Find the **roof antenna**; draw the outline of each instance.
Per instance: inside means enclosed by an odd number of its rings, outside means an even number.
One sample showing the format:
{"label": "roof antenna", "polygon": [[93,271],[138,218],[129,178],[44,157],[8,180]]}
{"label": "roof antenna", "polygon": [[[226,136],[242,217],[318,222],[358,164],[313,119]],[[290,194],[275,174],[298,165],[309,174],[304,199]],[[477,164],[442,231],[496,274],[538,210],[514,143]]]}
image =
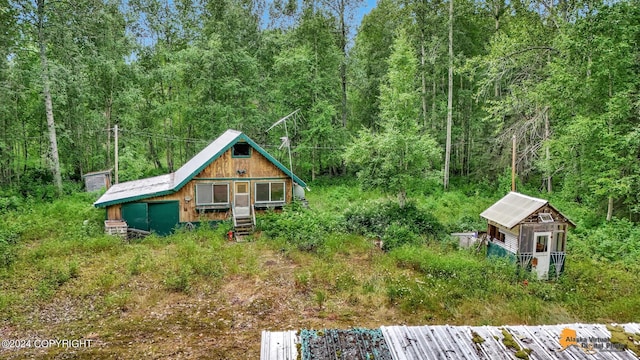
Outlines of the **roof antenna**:
{"label": "roof antenna", "polygon": [[282,143],[278,149],[282,149],[285,145],[288,149],[289,165],[290,165],[289,169],[291,173],[292,185],[292,196],[293,194],[293,187],[294,183],[292,163],[292,159],[290,145],[291,142],[289,138],[287,126],[286,121],[288,119],[300,111],[300,109],[296,109],[295,111],[275,122],[270,128],[265,131],[268,132],[276,126],[282,123],[284,124],[285,133],[285,137],[281,137],[280,139]]}

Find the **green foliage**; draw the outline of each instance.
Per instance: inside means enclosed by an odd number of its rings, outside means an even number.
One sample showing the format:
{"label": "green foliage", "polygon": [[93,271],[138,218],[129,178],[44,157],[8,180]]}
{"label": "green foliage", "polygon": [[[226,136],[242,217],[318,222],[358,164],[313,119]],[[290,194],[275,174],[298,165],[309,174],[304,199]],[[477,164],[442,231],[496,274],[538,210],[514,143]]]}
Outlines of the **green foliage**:
{"label": "green foliage", "polygon": [[383,236],[382,237],[383,245],[383,249],[388,251],[401,246],[406,245],[410,245],[417,246],[423,243],[423,240],[415,233],[412,230],[409,226],[404,225],[400,225],[397,223],[392,223],[386,228]]}
{"label": "green foliage", "polygon": [[377,133],[369,130],[361,130],[357,137],[345,152],[344,157],[346,163],[353,166],[361,183],[366,186],[376,187],[386,192],[398,194],[400,206],[404,206],[407,189],[413,178],[424,176],[434,171],[439,160],[441,149],[435,140],[428,134],[420,131],[417,123],[419,95],[413,82],[417,69],[417,64],[405,32],[400,32],[394,43],[394,50],[389,59],[389,68],[386,81],[380,85],[381,132]]}
{"label": "green foliage", "polygon": [[38,296],[44,299],[47,299],[51,297],[59,287],[63,285],[72,279],[79,277],[77,262],[73,261],[68,263],[66,267],[60,264],[51,264],[45,265],[44,273],[44,277],[38,284],[36,289]]}
{"label": "green foliage", "polygon": [[6,190],[0,189],[0,214],[14,210],[18,210],[25,203],[21,195],[16,192],[8,189]]}
{"label": "green foliage", "polygon": [[337,216],[328,212],[319,212],[303,208],[295,202],[294,204],[287,206],[280,212],[270,212],[264,215],[258,217],[258,228],[271,238],[282,238],[299,249],[307,251],[316,251],[330,232],[339,230],[339,224]]}
{"label": "green foliage", "polygon": [[141,253],[137,252],[131,261],[128,266],[128,270],[129,274],[133,276],[141,274],[142,271],[141,267],[143,258]]}
{"label": "green foliage", "polygon": [[8,268],[17,258],[17,250],[15,246],[10,244],[0,242],[0,268]]}
{"label": "green foliage", "polygon": [[191,278],[193,271],[189,266],[181,266],[175,271],[169,272],[166,276],[164,282],[165,287],[170,291],[177,292],[182,292],[186,293],[190,290]]}
{"label": "green foliage", "polygon": [[[398,203],[387,201],[370,201],[362,204],[355,205],[345,210],[343,215],[344,219],[344,223],[347,231],[374,237],[394,236],[397,235],[404,236],[404,240],[412,242],[417,239],[416,234],[427,235],[434,238],[443,234],[444,228],[432,214],[420,208],[413,202],[409,202],[402,208]],[[393,228],[388,233],[388,229],[393,224]],[[397,245],[401,245],[404,241],[400,241]]]}
{"label": "green foliage", "polygon": [[568,242],[569,249],[585,256],[593,256],[601,260],[612,262],[622,262],[630,264],[637,264],[640,259],[640,228],[636,225],[625,219],[620,219],[614,218],[612,222],[607,222],[594,229],[582,233],[573,241]]}
{"label": "green foliage", "polygon": [[314,299],[320,310],[322,310],[323,307],[327,299],[327,297],[326,293],[322,290],[316,290],[314,294]]}

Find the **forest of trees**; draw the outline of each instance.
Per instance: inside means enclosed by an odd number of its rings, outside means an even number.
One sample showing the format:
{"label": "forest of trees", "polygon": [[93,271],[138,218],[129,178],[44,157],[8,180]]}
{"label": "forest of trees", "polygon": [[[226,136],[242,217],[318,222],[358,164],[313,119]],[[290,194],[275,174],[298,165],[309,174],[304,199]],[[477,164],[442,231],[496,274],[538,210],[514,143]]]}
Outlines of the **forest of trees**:
{"label": "forest of trees", "polygon": [[[435,179],[447,186],[449,173],[458,182],[498,182],[510,169],[512,136],[517,136],[517,169],[520,181],[531,188],[563,193],[567,199],[587,204],[604,217],[640,219],[640,0],[483,0],[378,0],[375,8],[357,25],[354,18],[363,0],[0,0],[0,188],[26,190],[46,183],[55,188],[88,172],[113,168],[113,127],[119,125],[120,181],[172,172],[229,127],[242,131],[279,157],[280,133],[264,131],[278,119],[300,108],[296,122],[289,124],[295,172],[303,178],[364,174],[372,183],[384,186],[384,178],[398,174]],[[407,177],[398,177],[388,186],[403,194]],[[448,113],[450,117],[450,146],[446,146]],[[364,150],[378,155],[361,159]]]}

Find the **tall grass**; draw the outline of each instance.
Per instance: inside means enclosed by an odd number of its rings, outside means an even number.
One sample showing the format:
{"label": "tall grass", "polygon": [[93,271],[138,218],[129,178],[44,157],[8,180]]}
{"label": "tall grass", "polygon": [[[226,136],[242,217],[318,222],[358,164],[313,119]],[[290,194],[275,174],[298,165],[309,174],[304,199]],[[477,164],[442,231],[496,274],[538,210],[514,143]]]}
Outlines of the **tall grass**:
{"label": "tall grass", "polygon": [[[285,302],[304,317],[345,320],[344,325],[377,318],[387,322],[420,324],[425,322],[478,324],[631,321],[640,313],[640,285],[636,279],[640,269],[635,261],[635,241],[618,248],[614,241],[619,233],[633,240],[637,236],[634,224],[616,221],[571,234],[565,273],[557,280],[541,282],[522,272],[506,259],[487,258],[481,253],[458,249],[446,241],[448,231],[475,230],[484,226],[477,215],[497,199],[483,191],[474,193],[472,188],[448,192],[432,189],[413,188],[414,199],[408,209],[400,210],[391,199],[376,191],[365,191],[348,182],[336,186],[320,184],[309,193],[310,209],[290,206],[280,213],[269,213],[259,217],[259,233],[251,243],[227,243],[224,228],[201,227],[193,231],[179,231],[168,237],[153,236],[129,242],[102,234],[103,211],[91,207],[95,195],[75,194],[47,204],[31,203],[31,207],[11,210],[0,219],[0,243],[11,249],[0,258],[0,317],[14,325],[29,327],[34,313],[47,305],[68,301],[94,316],[107,317],[124,313],[143,314],[169,298],[192,304],[215,294],[226,299],[225,306],[231,306],[233,294],[220,294],[227,284],[241,279],[251,284],[270,284],[256,289],[232,289],[252,299],[244,308],[250,314],[265,318]],[[378,236],[391,245],[384,252],[373,245]],[[230,327],[215,317],[216,329]],[[266,291],[276,300],[257,296]],[[570,214],[582,213],[569,209]]]}

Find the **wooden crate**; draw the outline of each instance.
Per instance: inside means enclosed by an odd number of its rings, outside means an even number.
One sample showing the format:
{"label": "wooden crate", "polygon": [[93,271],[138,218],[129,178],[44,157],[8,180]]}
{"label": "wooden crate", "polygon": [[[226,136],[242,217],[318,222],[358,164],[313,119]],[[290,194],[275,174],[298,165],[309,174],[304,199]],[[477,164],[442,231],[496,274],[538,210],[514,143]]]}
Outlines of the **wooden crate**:
{"label": "wooden crate", "polygon": [[127,232],[128,226],[126,222],[122,220],[105,220],[105,233],[111,235],[122,237],[123,239],[127,239]]}

